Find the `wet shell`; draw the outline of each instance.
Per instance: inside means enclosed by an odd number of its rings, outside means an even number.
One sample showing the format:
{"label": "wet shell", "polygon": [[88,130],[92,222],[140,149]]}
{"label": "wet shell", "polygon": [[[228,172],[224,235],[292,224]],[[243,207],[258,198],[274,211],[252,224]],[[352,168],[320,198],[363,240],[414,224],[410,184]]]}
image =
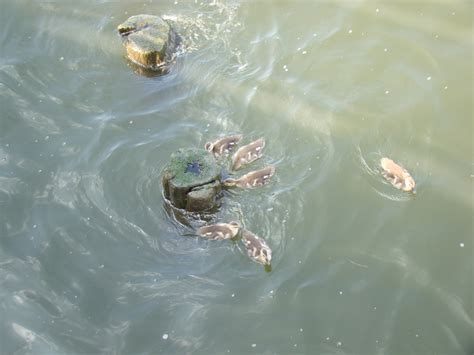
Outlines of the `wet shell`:
{"label": "wet shell", "polygon": [[227,136],[219,139],[213,142],[207,142],[205,146],[206,150],[212,153],[217,157],[222,155],[231,151],[235,145],[236,145],[241,141],[242,137],[242,135],[234,135],[230,136]]}
{"label": "wet shell", "polygon": [[395,187],[404,191],[409,192],[415,192],[415,187],[416,185],[414,180],[407,170],[402,167],[389,158],[385,157],[381,159],[380,163],[382,170],[382,175]]}
{"label": "wet shell", "polygon": [[234,238],[238,234],[240,230],[240,223],[233,221],[229,223],[222,223],[200,227],[196,232],[199,236],[213,240],[222,240]]}
{"label": "wet shell", "polygon": [[270,265],[272,257],[272,252],[270,248],[266,243],[265,240],[257,236],[251,232],[247,230],[242,230],[242,241],[247,251],[247,255],[254,261],[260,264],[265,265]]}
{"label": "wet shell", "polygon": [[265,146],[265,139],[262,137],[255,141],[238,149],[232,158],[232,164],[231,169],[236,170],[240,169],[243,165],[248,164],[260,158],[263,154],[263,149]]}
{"label": "wet shell", "polygon": [[254,188],[263,186],[269,182],[271,177],[275,174],[275,166],[269,166],[262,169],[255,171],[250,172],[237,179],[232,179],[230,178],[223,181],[224,186],[236,186],[240,188]]}

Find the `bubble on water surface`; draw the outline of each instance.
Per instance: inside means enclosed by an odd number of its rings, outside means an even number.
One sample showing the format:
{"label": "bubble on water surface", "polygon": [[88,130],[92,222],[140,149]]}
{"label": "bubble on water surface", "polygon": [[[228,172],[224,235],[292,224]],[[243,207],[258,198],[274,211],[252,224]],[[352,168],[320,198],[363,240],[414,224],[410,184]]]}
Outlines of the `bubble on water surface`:
{"label": "bubble on water surface", "polygon": [[165,333],[165,334],[162,335],[162,339],[164,339],[164,340],[168,339],[169,335]]}

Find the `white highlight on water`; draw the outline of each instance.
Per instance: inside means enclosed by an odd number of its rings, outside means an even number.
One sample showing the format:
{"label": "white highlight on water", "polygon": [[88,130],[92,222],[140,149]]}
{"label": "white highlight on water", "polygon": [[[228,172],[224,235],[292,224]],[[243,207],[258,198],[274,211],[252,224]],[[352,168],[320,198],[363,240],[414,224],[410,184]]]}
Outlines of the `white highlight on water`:
{"label": "white highlight on water", "polygon": [[17,334],[22,338],[28,343],[32,343],[36,338],[36,337],[35,333],[28,329],[16,323],[12,323],[13,330],[14,330],[16,334]]}

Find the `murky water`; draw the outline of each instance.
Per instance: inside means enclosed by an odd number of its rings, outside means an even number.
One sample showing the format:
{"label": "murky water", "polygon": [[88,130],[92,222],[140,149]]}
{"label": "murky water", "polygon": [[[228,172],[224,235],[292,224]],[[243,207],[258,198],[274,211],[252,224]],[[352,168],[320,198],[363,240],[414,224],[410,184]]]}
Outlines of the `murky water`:
{"label": "murky water", "polygon": [[[474,350],[473,271],[473,55],[472,2],[326,2],[289,0],[240,2],[92,2],[64,3],[7,1],[2,3],[0,45],[0,345],[1,354],[128,353],[205,353],[473,354]],[[247,141],[263,136],[267,139],[264,158],[254,166],[277,165],[274,182],[256,191],[229,191],[215,220],[238,220],[267,241],[274,251],[272,273],[247,258],[238,243],[203,240],[192,236],[167,214],[160,187],[160,172],[172,152],[181,147],[201,147],[209,140],[230,133],[242,133]],[[181,30],[187,46],[167,76],[150,78],[136,74],[128,65],[115,27],[129,16],[140,13],[163,14]],[[385,155],[403,163],[417,180],[417,195],[411,196],[394,189],[379,176],[378,160]]]}

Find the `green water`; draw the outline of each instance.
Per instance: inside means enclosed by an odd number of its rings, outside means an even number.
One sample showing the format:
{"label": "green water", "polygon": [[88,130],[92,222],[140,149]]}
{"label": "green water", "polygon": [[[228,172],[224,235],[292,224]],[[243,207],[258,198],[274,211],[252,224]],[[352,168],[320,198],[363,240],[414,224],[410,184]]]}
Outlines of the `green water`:
{"label": "green water", "polygon": [[[35,2],[6,0],[1,5],[0,60],[0,354],[185,354],[474,354],[473,256],[473,7],[469,1],[344,1],[265,1]],[[264,135],[267,142],[264,157],[254,164],[255,169],[273,163],[277,169],[273,182],[259,190],[227,192],[214,221],[239,220],[251,231],[264,238],[273,250],[272,273],[249,260],[238,243],[208,241],[189,235],[189,229],[170,216],[161,193],[160,173],[172,153],[182,147],[200,147],[220,135],[242,133],[245,143]],[[185,49],[165,77],[143,77],[128,66],[116,26],[133,14],[165,14],[184,37]],[[384,155],[404,164],[418,183],[416,196],[396,190],[379,175],[378,162]]]}

